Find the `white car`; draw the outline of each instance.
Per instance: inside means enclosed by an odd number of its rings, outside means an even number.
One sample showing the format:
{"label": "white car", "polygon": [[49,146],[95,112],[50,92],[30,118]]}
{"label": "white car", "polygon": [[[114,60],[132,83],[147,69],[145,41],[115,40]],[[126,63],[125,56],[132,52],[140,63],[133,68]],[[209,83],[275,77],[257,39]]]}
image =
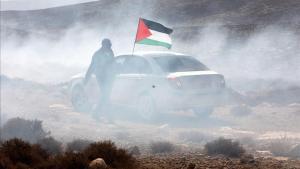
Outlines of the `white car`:
{"label": "white car", "polygon": [[[170,110],[180,110],[191,109],[197,112],[205,110],[211,111],[219,102],[222,97],[222,93],[225,87],[225,81],[223,75],[209,69],[194,57],[178,53],[164,52],[149,52],[130,55],[120,55],[115,58],[115,67],[116,77],[112,89],[110,98],[112,105],[116,104],[133,108],[145,119],[152,118],[155,114]],[[86,86],[82,86],[83,76],[77,76],[72,80],[71,99],[74,107],[80,111],[90,111],[97,101],[101,93],[94,76]]]}

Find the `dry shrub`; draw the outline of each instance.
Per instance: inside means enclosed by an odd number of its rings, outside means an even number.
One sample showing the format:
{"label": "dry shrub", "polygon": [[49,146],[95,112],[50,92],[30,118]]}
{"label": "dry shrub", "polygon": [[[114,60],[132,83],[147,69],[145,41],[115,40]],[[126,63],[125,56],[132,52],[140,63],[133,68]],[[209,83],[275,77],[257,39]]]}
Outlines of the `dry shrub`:
{"label": "dry shrub", "polygon": [[92,141],[81,139],[76,139],[78,140],[73,140],[73,141],[67,144],[67,151],[72,152],[81,152],[86,148],[92,143]]}
{"label": "dry shrub", "polygon": [[275,156],[288,156],[289,153],[292,147],[291,143],[286,139],[284,138],[280,139],[274,141],[270,143],[269,148],[270,152]]}
{"label": "dry shrub", "polygon": [[86,169],[88,166],[89,161],[83,153],[65,152],[65,153],[53,156],[51,156],[48,160],[35,166],[35,169]]}
{"label": "dry shrub", "polygon": [[103,142],[99,142],[93,143],[87,147],[84,151],[84,153],[89,160],[93,160],[97,158],[103,158],[107,165],[108,165],[113,168],[120,169],[130,169],[135,168],[135,158],[126,151],[127,150],[117,148],[115,144],[113,142],[109,141],[101,141]]}
{"label": "dry shrub", "polygon": [[0,149],[0,154],[2,154],[8,158],[9,160],[15,164],[19,163],[21,169],[21,165],[22,166],[28,165],[33,166],[44,161],[48,158],[48,155],[46,151],[42,149],[39,145],[30,145],[30,144],[19,139],[12,139],[2,143]]}
{"label": "dry shrub", "polygon": [[132,155],[136,155],[137,156],[141,155],[140,151],[138,146],[134,146],[129,148],[128,147],[128,152]]}
{"label": "dry shrub", "polygon": [[18,163],[13,167],[16,169],[30,169],[31,167],[29,165],[22,163]]}
{"label": "dry shrub", "polygon": [[298,158],[300,158],[300,144],[291,149],[291,151],[289,153],[289,157]]}
{"label": "dry shrub", "polygon": [[240,145],[240,143],[236,141],[232,141],[232,139],[219,138],[219,139],[209,142],[205,145],[205,150],[208,155],[224,155],[230,157],[241,157],[245,152],[244,148]]}
{"label": "dry shrub", "polygon": [[20,118],[13,118],[9,120],[3,125],[1,133],[2,134],[2,138],[3,140],[7,140],[15,138],[19,138],[25,141],[27,141],[31,143],[35,143],[37,140],[45,138],[45,137],[50,134],[44,130],[42,126],[42,121],[36,120],[27,120]]}
{"label": "dry shrub", "polygon": [[55,157],[56,158],[52,160],[52,164],[56,164],[58,166],[55,168],[66,169],[83,169],[88,167],[88,162],[89,162],[86,156],[82,153],[67,152],[62,155],[59,155]]}
{"label": "dry shrub", "polygon": [[158,141],[156,142],[152,142],[150,145],[151,150],[153,154],[162,153],[169,153],[174,151],[175,147],[173,144],[167,141]]}
{"label": "dry shrub", "polygon": [[61,149],[57,149],[60,147],[61,143],[57,142],[53,138],[49,137],[49,138],[41,140],[40,143],[52,154],[50,157],[46,150],[42,149],[39,144],[31,144],[24,141],[20,139],[15,138],[1,143],[0,150],[0,168],[9,168],[26,169],[30,168],[41,169],[83,169],[88,167],[89,162],[97,158],[103,158],[109,167],[116,169],[129,169],[136,168],[136,163],[135,158],[124,149],[117,148],[113,142],[109,141],[97,142],[89,145],[86,149],[81,152],[66,152],[61,155]]}
{"label": "dry shrub", "polygon": [[62,143],[56,140],[52,137],[46,137],[48,138],[44,138],[37,141],[37,145],[38,143],[43,149],[47,151],[47,153],[51,154],[52,155],[60,154],[62,151]]}
{"label": "dry shrub", "polygon": [[300,144],[296,145],[294,145],[294,143],[285,136],[282,136],[282,137],[276,140],[274,140],[270,143],[269,147],[268,147],[271,153],[275,156],[281,156],[295,158],[299,158],[300,156]]}
{"label": "dry shrub", "polygon": [[0,154],[0,168],[3,169],[13,168],[13,164],[9,158],[5,155],[1,153]]}
{"label": "dry shrub", "polygon": [[256,148],[257,143],[255,139],[253,137],[249,136],[244,136],[246,137],[242,137],[238,139],[241,144],[245,147],[254,149],[255,148]]}

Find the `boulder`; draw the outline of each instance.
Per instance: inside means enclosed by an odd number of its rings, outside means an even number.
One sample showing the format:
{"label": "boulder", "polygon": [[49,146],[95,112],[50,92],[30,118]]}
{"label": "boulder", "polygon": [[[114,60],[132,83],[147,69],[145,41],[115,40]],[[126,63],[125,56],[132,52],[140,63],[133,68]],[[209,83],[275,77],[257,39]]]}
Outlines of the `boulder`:
{"label": "boulder", "polygon": [[106,169],[107,167],[107,166],[105,162],[102,158],[98,158],[90,162],[89,167],[89,169]]}

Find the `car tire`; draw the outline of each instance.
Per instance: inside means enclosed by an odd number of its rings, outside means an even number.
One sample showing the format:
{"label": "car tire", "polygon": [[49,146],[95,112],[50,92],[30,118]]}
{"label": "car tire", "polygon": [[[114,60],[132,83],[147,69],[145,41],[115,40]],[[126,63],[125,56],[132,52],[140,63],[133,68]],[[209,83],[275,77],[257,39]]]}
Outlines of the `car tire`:
{"label": "car tire", "polygon": [[149,122],[153,120],[157,112],[156,106],[154,100],[151,96],[152,95],[146,94],[142,94],[144,95],[139,96],[137,101],[136,110],[141,119]]}
{"label": "car tire", "polygon": [[92,106],[91,105],[89,102],[88,98],[85,92],[84,88],[81,84],[77,84],[72,88],[71,95],[71,100],[74,110],[80,112],[88,112],[90,111]]}

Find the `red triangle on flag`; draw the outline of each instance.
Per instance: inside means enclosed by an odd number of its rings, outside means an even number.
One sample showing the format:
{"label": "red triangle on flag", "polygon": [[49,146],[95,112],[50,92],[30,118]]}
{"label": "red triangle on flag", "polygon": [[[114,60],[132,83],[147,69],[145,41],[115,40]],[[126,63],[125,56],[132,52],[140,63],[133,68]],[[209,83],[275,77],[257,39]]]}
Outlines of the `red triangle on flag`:
{"label": "red triangle on flag", "polygon": [[139,19],[138,29],[137,30],[136,39],[135,41],[137,42],[142,40],[152,35],[150,31],[147,26],[142,19]]}

